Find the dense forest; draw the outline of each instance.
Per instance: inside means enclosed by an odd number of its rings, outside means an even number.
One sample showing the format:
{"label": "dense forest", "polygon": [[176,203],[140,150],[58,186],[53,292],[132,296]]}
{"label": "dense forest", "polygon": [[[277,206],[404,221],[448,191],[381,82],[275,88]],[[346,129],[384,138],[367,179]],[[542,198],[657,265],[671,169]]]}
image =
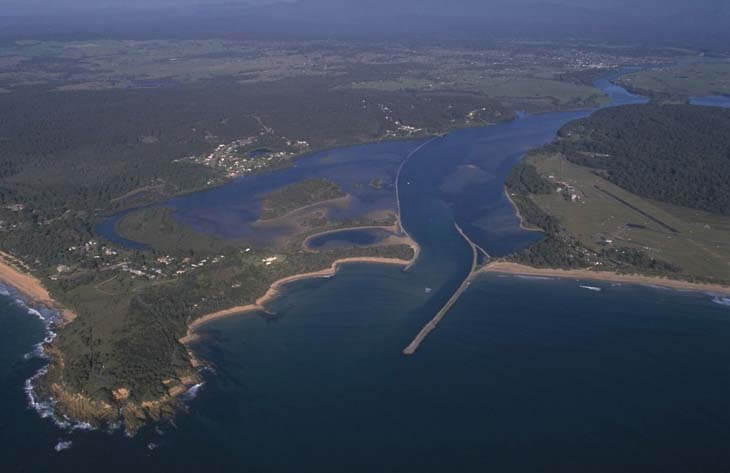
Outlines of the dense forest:
{"label": "dense forest", "polygon": [[642,197],[719,214],[730,215],[730,193],[727,186],[730,181],[730,110],[714,107],[702,107],[690,105],[638,105],[603,109],[588,118],[568,124],[559,131],[560,139],[551,148],[561,152],[572,162],[592,168],[600,175],[615,184]]}

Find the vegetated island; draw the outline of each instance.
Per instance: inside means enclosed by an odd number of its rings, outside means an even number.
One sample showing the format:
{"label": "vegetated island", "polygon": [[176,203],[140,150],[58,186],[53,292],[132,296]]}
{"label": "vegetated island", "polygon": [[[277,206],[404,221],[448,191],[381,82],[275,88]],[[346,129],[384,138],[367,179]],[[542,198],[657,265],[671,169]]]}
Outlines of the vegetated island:
{"label": "vegetated island", "polygon": [[545,237],[528,248],[486,266],[482,271],[602,280],[661,286],[675,289],[730,294],[730,197],[726,189],[730,178],[730,138],[725,131],[730,128],[730,110],[710,107],[647,104],[602,109],[587,118],[564,125],[554,143],[530,153],[523,162],[513,169],[506,181],[506,193],[516,208],[524,227],[544,231]]}
{"label": "vegetated island", "polygon": [[271,193],[266,196],[262,203],[261,220],[268,220],[281,217],[295,210],[306,208],[309,206],[337,199],[345,198],[347,195],[338,184],[328,179],[322,178],[313,178],[294,183]]}

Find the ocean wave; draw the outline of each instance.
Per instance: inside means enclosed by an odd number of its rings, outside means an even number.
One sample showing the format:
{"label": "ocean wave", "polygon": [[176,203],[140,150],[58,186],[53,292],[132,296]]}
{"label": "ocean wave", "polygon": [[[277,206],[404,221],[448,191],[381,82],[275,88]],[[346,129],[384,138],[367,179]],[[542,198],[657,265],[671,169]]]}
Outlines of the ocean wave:
{"label": "ocean wave", "polygon": [[730,297],[722,296],[713,296],[713,297],[712,301],[717,304],[730,307]]}
{"label": "ocean wave", "polygon": [[56,452],[60,452],[67,449],[71,448],[73,442],[69,440],[65,441],[59,440],[59,441],[54,448]]}
{"label": "ocean wave", "polygon": [[109,422],[106,427],[106,433],[111,434],[112,434],[118,430],[122,427],[122,423],[118,421],[114,422]]}
{"label": "ocean wave", "polygon": [[553,280],[554,278],[546,276],[525,275],[516,274],[516,275],[512,276],[519,279],[530,280]]}
{"label": "ocean wave", "polygon": [[585,289],[596,292],[600,292],[603,290],[599,287],[584,285],[579,285],[579,287]]}
{"label": "ocean wave", "polygon": [[25,381],[24,389],[28,399],[29,408],[35,410],[42,419],[50,419],[59,429],[71,432],[79,430],[95,430],[91,423],[74,421],[64,416],[58,416],[55,408],[56,400],[52,398],[45,400],[41,400],[37,395],[34,388],[34,384],[36,380],[48,373],[48,365],[43,367],[30,378]]}
{"label": "ocean wave", "polygon": [[0,285],[0,296],[9,297],[10,295],[10,291],[4,286]]}
{"label": "ocean wave", "polygon": [[190,387],[186,392],[182,394],[181,399],[184,401],[190,401],[194,399],[198,394],[200,390],[204,384],[204,382],[200,382]]}
{"label": "ocean wave", "polygon": [[[50,419],[60,429],[72,432],[78,430],[93,430],[93,426],[85,422],[76,422],[64,416],[59,416],[55,410],[56,400],[52,398],[41,400],[35,391],[35,384],[38,379],[48,373],[48,364],[42,367],[32,376],[25,380],[24,388],[28,401],[29,408],[35,410],[42,419]],[[57,334],[51,329],[58,320],[58,315],[56,311],[50,309],[42,308],[37,309],[29,307],[20,299],[16,299],[16,303],[27,309],[28,313],[36,316],[43,321],[46,327],[46,333],[44,339],[40,342],[34,345],[33,350],[24,356],[25,359],[35,358],[48,359],[43,346],[52,342],[55,338]]]}

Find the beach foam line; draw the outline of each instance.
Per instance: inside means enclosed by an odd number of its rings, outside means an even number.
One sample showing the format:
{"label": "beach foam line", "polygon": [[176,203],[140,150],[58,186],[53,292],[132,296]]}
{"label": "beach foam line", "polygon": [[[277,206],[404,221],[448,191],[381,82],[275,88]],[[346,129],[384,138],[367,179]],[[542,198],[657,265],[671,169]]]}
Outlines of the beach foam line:
{"label": "beach foam line", "polygon": [[[34,385],[37,380],[48,373],[48,364],[46,363],[32,376],[25,380],[23,388],[28,400],[28,408],[35,410],[41,419],[50,419],[59,429],[72,432],[78,430],[93,430],[93,426],[85,422],[76,422],[64,417],[58,416],[55,409],[56,400],[52,398],[41,400],[36,394]],[[34,345],[32,351],[23,355],[26,360],[34,358],[49,360],[43,346],[52,342],[57,335],[53,328],[61,318],[60,314],[56,310],[41,306],[37,308],[30,307],[27,303],[14,288],[10,287],[8,291],[10,296],[14,298],[13,302],[21,308],[25,309],[28,314],[36,317],[44,324],[45,335],[42,341]]]}
{"label": "beach foam line", "polygon": [[322,270],[309,273],[298,274],[286,277],[273,282],[265,294],[259,298],[254,303],[222,310],[202,316],[189,323],[187,334],[178,341],[185,344],[198,340],[195,333],[197,329],[215,320],[228,317],[235,316],[257,311],[266,311],[264,305],[276,298],[284,286],[295,281],[318,278],[330,278],[335,276],[340,266],[344,264],[355,263],[382,264],[397,265],[407,267],[412,261],[395,258],[373,257],[350,257],[334,261],[330,267]]}
{"label": "beach foam line", "polygon": [[192,386],[184,393],[180,396],[183,401],[190,401],[196,398],[200,390],[206,382],[203,381]]}
{"label": "beach foam line", "polygon": [[730,307],[730,297],[726,297],[714,295],[712,299],[712,302],[725,306]]}
{"label": "beach foam line", "polygon": [[581,288],[592,291],[597,292],[601,292],[602,290],[602,288],[594,286],[583,285],[579,285],[579,288]]}
{"label": "beach foam line", "polygon": [[698,283],[652,276],[647,276],[635,274],[622,274],[606,271],[594,271],[587,269],[580,269],[570,270],[550,268],[537,268],[516,263],[499,261],[490,263],[482,268],[477,272],[482,273],[507,274],[514,276],[540,276],[567,279],[597,281],[638,285],[657,289],[684,292],[697,292],[724,297],[730,297],[730,286],[724,286],[719,284],[703,283]]}

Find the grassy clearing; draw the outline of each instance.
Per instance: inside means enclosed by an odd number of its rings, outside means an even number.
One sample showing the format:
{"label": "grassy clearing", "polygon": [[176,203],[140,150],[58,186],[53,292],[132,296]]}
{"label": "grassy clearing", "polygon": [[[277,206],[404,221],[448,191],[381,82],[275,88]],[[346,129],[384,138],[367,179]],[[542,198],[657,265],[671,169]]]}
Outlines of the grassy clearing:
{"label": "grassy clearing", "polygon": [[560,106],[564,106],[584,104],[599,104],[607,101],[607,97],[594,87],[552,79],[556,75],[551,71],[540,71],[533,77],[502,75],[489,75],[481,72],[471,71],[461,71],[458,76],[446,77],[441,80],[435,79],[431,80],[414,78],[401,78],[393,80],[378,80],[352,83],[351,88],[388,91],[451,89],[467,90],[495,98],[548,99]]}
{"label": "grassy clearing", "polygon": [[[540,174],[554,182],[572,185],[579,198],[573,202],[557,192],[543,195],[530,195],[534,202],[544,211],[559,218],[562,225],[584,245],[595,250],[612,245],[637,248],[646,252],[653,257],[678,265],[688,274],[730,280],[730,218],[685,208],[656,203],[639,197],[597,176],[588,168],[573,164],[558,155],[539,154],[529,157],[528,161],[535,166]],[[677,232],[670,231],[667,227],[674,228]]]}
{"label": "grassy clearing", "polygon": [[553,80],[540,78],[510,77],[482,78],[474,84],[483,92],[490,97],[504,97],[527,98],[547,97],[555,99],[562,105],[578,102],[593,101],[602,102],[608,100],[599,90],[592,87]]}
{"label": "grassy clearing", "polygon": [[649,69],[625,76],[620,79],[621,83],[627,85],[633,89],[676,99],[681,99],[691,96],[721,95],[730,94],[730,61],[714,62],[699,62],[681,66],[656,69]]}

